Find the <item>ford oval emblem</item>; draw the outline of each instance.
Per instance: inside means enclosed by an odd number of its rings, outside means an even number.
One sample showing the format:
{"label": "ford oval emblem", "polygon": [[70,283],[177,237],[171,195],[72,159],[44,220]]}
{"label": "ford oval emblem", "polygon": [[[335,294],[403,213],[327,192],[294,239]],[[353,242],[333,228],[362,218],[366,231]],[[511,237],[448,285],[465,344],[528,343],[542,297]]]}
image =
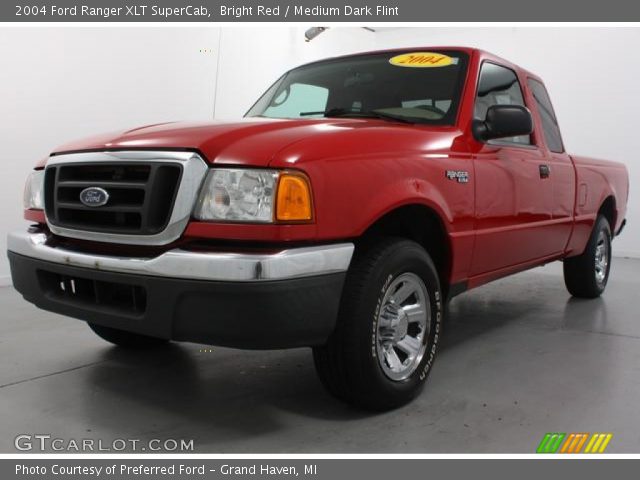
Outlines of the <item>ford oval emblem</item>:
{"label": "ford oval emblem", "polygon": [[98,187],[88,187],[80,192],[80,200],[85,206],[92,207],[97,207],[104,206],[108,202],[109,198],[109,193],[102,188]]}

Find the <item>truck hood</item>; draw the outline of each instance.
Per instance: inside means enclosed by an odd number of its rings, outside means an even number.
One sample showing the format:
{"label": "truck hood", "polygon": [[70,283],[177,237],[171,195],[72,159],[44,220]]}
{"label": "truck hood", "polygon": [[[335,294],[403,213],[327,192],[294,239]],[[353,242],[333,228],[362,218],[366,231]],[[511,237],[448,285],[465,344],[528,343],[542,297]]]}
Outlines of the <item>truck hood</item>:
{"label": "truck hood", "polygon": [[260,118],[252,118],[234,122],[183,123],[168,123],[151,125],[126,131],[100,135],[57,147],[52,154],[97,150],[180,149],[199,151],[208,162],[213,164],[284,167],[308,160],[340,156],[376,154],[406,151],[449,151],[455,138],[461,133],[450,127],[430,127],[392,122],[376,119],[358,119],[352,118],[324,119],[279,120]]}

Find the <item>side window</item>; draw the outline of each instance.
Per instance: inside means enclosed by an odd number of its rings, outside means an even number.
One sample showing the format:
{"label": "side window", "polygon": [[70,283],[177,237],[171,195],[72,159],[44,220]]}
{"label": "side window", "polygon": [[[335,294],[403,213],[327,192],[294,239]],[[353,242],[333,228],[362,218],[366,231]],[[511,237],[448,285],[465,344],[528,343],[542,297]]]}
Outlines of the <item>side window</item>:
{"label": "side window", "polygon": [[[515,73],[511,69],[491,63],[486,62],[482,65],[480,74],[477,95],[474,110],[474,118],[484,120],[489,107],[495,105],[517,105],[526,106],[523,98],[521,86]],[[519,136],[500,139],[496,142],[503,143],[504,142],[523,145],[531,145],[531,140],[530,135]]]}
{"label": "side window", "polygon": [[328,89],[315,85],[298,83],[294,83],[287,89],[281,91],[274,99],[272,103],[264,112],[264,116],[276,118],[295,118],[300,117],[302,112],[323,112],[326,108],[328,96]]}
{"label": "side window", "polygon": [[541,119],[544,136],[548,147],[550,151],[560,153],[564,152],[564,148],[560,131],[554,111],[548,94],[543,84],[536,80],[532,79],[528,79],[528,84],[534,97],[538,111],[540,115]]}

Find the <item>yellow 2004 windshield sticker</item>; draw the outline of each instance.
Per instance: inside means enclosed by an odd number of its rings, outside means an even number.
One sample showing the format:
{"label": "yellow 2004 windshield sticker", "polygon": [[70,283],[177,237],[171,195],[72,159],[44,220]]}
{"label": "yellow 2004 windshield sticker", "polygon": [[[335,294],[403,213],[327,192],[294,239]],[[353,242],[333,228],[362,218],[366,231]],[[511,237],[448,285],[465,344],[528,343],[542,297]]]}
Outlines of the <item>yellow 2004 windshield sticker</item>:
{"label": "yellow 2004 windshield sticker", "polygon": [[389,61],[392,65],[403,67],[425,68],[438,67],[442,67],[450,65],[454,63],[453,58],[442,54],[430,52],[413,52],[402,54],[392,57]]}

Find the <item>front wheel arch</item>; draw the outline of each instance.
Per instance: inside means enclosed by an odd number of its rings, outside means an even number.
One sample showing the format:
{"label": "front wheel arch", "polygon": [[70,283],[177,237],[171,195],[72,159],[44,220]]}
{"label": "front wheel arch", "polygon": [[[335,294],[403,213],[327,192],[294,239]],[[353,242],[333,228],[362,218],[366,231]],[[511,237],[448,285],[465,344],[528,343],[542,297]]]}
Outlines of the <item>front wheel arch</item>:
{"label": "front wheel arch", "polygon": [[449,235],[442,218],[437,211],[423,204],[412,203],[401,206],[389,211],[372,223],[356,242],[356,249],[366,248],[381,239],[389,237],[402,238],[416,242],[426,250],[435,265],[443,292],[447,299],[452,266],[452,248]]}

